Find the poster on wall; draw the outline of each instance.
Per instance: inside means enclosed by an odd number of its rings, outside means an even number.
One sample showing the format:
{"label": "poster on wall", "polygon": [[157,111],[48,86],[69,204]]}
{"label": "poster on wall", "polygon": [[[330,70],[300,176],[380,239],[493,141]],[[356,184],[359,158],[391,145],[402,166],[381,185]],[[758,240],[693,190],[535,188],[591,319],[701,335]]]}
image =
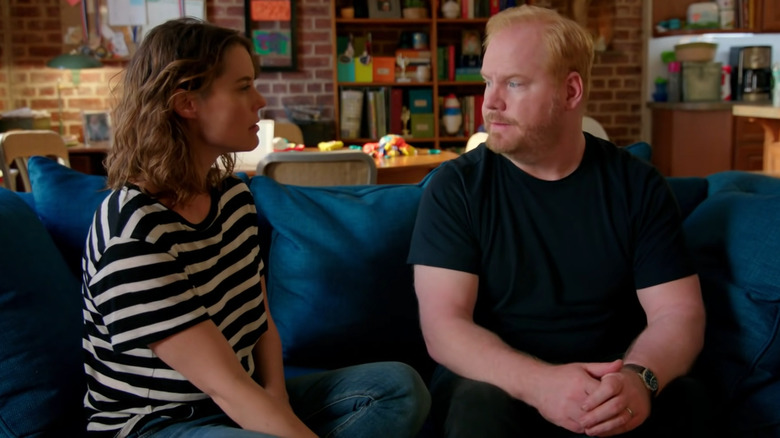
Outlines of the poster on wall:
{"label": "poster on wall", "polygon": [[245,12],[246,34],[252,41],[255,51],[259,57],[262,72],[287,71],[293,71],[297,69],[295,27],[295,0],[245,0]]}

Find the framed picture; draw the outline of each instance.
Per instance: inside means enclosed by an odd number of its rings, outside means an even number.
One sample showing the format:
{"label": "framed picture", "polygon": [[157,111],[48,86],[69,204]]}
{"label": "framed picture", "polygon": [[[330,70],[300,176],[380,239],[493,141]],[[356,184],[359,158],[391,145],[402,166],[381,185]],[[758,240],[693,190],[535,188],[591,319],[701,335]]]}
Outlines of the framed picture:
{"label": "framed picture", "polygon": [[369,11],[369,18],[375,19],[376,18],[383,18],[400,19],[402,15],[401,12],[400,0],[368,0]]}
{"label": "framed picture", "polygon": [[293,71],[297,70],[296,43],[295,0],[244,0],[245,8],[245,14],[246,36],[252,40],[255,52],[259,57],[262,72]]}
{"label": "framed picture", "polygon": [[84,143],[88,147],[110,147],[111,143],[111,125],[109,111],[82,111]]}

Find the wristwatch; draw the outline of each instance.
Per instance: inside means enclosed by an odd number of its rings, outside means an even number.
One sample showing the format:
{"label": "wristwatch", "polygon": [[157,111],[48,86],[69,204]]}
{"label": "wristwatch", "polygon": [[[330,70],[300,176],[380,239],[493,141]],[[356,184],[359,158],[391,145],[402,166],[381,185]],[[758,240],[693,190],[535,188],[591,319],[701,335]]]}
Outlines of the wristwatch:
{"label": "wristwatch", "polygon": [[649,369],[645,367],[635,364],[626,364],[622,367],[633,371],[637,373],[647,389],[650,391],[652,397],[656,396],[658,392],[658,382],[653,372]]}

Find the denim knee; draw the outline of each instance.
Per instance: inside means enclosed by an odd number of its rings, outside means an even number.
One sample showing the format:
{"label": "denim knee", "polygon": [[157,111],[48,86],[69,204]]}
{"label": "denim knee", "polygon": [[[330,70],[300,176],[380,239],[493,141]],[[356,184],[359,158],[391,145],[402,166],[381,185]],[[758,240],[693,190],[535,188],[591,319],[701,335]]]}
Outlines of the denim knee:
{"label": "denim knee", "polygon": [[431,397],[425,383],[415,369],[408,365],[400,362],[380,362],[368,365],[376,375],[381,376],[382,381],[387,382],[385,397],[393,403],[398,413],[398,421],[402,424],[408,424],[407,430],[419,429],[427,418],[431,403]]}

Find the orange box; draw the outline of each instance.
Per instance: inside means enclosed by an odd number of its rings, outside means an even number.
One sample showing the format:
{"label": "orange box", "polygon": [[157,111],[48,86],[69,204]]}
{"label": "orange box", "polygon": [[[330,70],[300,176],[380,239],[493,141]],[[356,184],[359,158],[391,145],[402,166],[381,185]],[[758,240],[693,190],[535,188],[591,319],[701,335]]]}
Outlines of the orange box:
{"label": "orange box", "polygon": [[430,63],[432,56],[432,52],[429,50],[405,49],[396,49],[396,57],[401,56],[405,57],[409,59],[411,64]]}
{"label": "orange box", "polygon": [[373,58],[373,82],[395,82],[395,57],[380,57],[378,56]]}

